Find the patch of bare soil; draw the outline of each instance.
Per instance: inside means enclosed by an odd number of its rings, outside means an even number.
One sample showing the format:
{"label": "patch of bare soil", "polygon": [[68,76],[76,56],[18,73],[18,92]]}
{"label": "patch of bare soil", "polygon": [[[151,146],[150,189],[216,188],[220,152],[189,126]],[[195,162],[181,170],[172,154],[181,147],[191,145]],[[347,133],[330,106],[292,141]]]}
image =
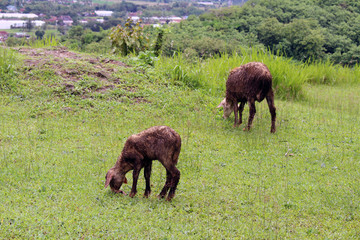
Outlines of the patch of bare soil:
{"label": "patch of bare soil", "polygon": [[[71,52],[66,47],[50,48],[29,48],[22,47],[14,49],[27,57],[24,61],[26,71],[30,72],[36,70],[41,70],[45,68],[53,70],[55,74],[62,78],[63,80],[62,84],[65,90],[71,92],[75,88],[74,84],[82,79],[84,75],[91,77],[100,83],[99,86],[87,90],[94,92],[103,93],[116,87],[116,85],[121,83],[121,79],[117,78],[115,73],[118,71],[118,67],[123,67],[127,68],[128,66],[122,62],[111,59],[95,57],[80,53]],[[130,89],[129,91],[134,91],[134,89]],[[73,62],[73,65],[68,63]],[[144,101],[143,99],[138,101]]]}

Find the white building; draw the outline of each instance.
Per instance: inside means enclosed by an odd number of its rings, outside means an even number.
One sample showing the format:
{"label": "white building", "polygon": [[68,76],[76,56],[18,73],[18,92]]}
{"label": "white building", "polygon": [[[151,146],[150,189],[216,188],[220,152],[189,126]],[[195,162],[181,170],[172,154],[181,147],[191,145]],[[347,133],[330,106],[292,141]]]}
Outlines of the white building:
{"label": "white building", "polygon": [[211,6],[215,4],[212,2],[198,2],[196,3],[200,5]]}
{"label": "white building", "polygon": [[38,18],[38,15],[30,13],[26,14],[20,13],[0,13],[0,18],[5,19],[18,18],[22,19],[20,18],[25,18],[29,19]]}
{"label": "white building", "polygon": [[[0,18],[0,29],[11,29],[11,27],[18,28],[22,28],[26,26],[27,22],[28,21],[22,20],[1,20]],[[34,26],[39,27],[45,24],[45,22],[44,21],[36,20],[31,21],[31,22]]]}
{"label": "white building", "polygon": [[138,22],[140,19],[140,17],[136,16],[131,16],[130,19],[135,22]]}
{"label": "white building", "polygon": [[110,17],[113,13],[113,11],[95,11],[95,13],[97,16],[106,17]]}

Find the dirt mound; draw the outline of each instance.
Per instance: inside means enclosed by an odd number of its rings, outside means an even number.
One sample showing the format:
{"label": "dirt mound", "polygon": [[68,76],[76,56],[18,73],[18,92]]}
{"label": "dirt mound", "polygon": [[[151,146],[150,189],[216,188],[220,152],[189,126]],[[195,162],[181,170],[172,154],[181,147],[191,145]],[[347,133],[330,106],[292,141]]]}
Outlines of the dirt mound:
{"label": "dirt mound", "polygon": [[[22,47],[14,49],[25,56],[24,64],[24,68],[27,75],[32,77],[36,74],[30,74],[35,71],[40,71],[45,74],[45,73],[50,71],[52,75],[56,75],[60,79],[60,83],[65,91],[72,93],[76,93],[78,95],[84,95],[91,93],[105,93],[118,87],[122,88],[126,91],[128,90],[126,86],[122,86],[122,81],[118,75],[119,69],[130,68],[130,67],[122,62],[113,59],[96,57],[82,53],[77,53],[69,51],[66,47],[48,48],[30,48]],[[85,85],[80,82],[85,80],[94,81],[83,88],[79,93],[79,88],[75,86],[80,84]],[[135,88],[131,88],[131,92],[133,92]],[[129,73],[134,70],[128,69]]]}
{"label": "dirt mound", "polygon": [[[35,68],[40,68],[44,66],[44,65],[51,68],[55,70],[55,73],[66,79],[74,81],[79,80],[80,76],[79,73],[87,73],[93,76],[96,76],[102,79],[109,79],[114,71],[115,71],[114,66],[128,67],[127,65],[119,61],[108,59],[101,59],[93,57],[83,54],[71,52],[65,47],[58,48],[47,49],[41,48],[18,48],[15,50],[24,55],[28,57],[24,62],[29,71]],[[86,70],[81,67],[81,65],[86,65],[86,63],[92,64],[91,68]],[[70,67],[71,66],[70,62],[76,63],[78,68]],[[109,64],[114,65],[109,67]]]}

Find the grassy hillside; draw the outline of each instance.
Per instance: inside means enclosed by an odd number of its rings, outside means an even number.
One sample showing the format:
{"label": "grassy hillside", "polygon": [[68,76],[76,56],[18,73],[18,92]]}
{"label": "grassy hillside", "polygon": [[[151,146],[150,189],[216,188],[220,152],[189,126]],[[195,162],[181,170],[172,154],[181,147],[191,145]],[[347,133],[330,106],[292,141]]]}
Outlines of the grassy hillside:
{"label": "grassy hillside", "polygon": [[[356,239],[360,237],[359,145],[360,141],[359,116],[360,86],[357,82],[330,85],[302,83],[303,98],[296,100],[276,99],[277,115],[277,132],[270,135],[270,115],[265,102],[255,104],[258,109],[251,132],[243,132],[241,128],[233,128],[233,116],[228,120],[223,120],[221,111],[215,108],[223,97],[222,79],[217,82],[218,90],[211,94],[208,87],[192,88],[163,74],[159,66],[152,68],[144,67],[126,59],[126,64],[111,56],[98,56],[75,53],[63,48],[35,49],[20,48],[6,54],[13,57],[10,83],[0,96],[0,203],[0,238],[58,238],[195,239],[268,239],[272,238],[311,239]],[[182,136],[182,149],[178,165],[181,175],[177,194],[171,203],[156,198],[165,181],[165,169],[156,161],[153,166],[152,193],[148,200],[142,197],[145,185],[143,177],[139,179],[137,195],[133,198],[115,194],[104,188],[105,174],[115,162],[127,137],[151,126],[164,124],[173,128]],[[131,173],[128,173],[129,184],[122,187],[129,194],[131,186]],[[248,109],[246,105],[244,120],[248,120]],[[1,67],[9,65],[10,57]],[[0,76],[8,76],[9,71]]]}

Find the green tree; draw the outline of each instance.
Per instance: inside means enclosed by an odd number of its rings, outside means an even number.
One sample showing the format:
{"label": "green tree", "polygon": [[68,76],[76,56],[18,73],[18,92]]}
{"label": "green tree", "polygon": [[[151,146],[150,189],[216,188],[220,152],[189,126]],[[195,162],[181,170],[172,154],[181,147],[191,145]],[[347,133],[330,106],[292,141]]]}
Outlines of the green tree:
{"label": "green tree", "polygon": [[324,46],[325,42],[324,37],[322,30],[318,25],[316,21],[312,20],[302,19],[295,19],[294,21],[288,24],[284,25],[284,39],[278,44],[278,48],[284,51],[288,56],[292,56],[296,59],[304,61],[310,59],[316,59],[324,57]]}
{"label": "green tree", "polygon": [[82,37],[84,33],[84,30],[82,26],[80,25],[75,25],[77,26],[72,26],[69,31],[68,34],[68,38],[79,40],[81,40]]}
{"label": "green tree", "polygon": [[283,25],[275,18],[269,18],[262,21],[262,23],[257,27],[258,33],[258,38],[265,46],[272,47],[276,46],[283,38],[284,37],[282,33]]}

